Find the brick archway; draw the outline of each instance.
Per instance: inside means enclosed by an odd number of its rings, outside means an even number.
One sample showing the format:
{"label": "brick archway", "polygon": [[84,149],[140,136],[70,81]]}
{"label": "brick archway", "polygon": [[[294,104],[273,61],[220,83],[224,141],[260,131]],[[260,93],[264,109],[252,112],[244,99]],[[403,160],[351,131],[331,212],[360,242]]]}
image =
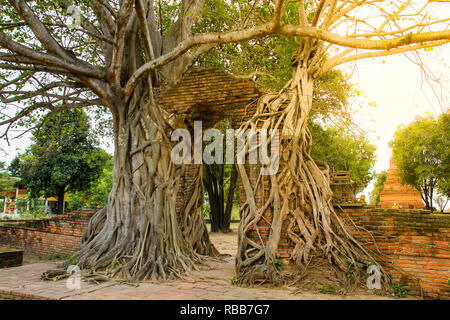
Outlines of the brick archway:
{"label": "brick archway", "polygon": [[[261,95],[254,83],[231,74],[219,68],[209,67],[211,68],[192,68],[175,84],[159,95],[158,101],[169,113],[184,119],[184,124],[190,127],[194,121],[201,120],[203,125],[203,130],[213,127],[219,121],[225,118],[229,120],[233,129],[237,129],[255,113],[256,102]],[[198,173],[200,165],[196,164],[184,165],[184,173],[180,182],[180,191],[177,195],[176,207],[178,215],[189,200],[189,187]],[[241,202],[245,200],[245,194],[241,186]],[[203,203],[196,204],[201,207]]]}
{"label": "brick archway", "polygon": [[233,124],[233,127],[238,128],[242,122],[246,121],[249,117],[253,115],[255,110],[255,101],[262,95],[251,81],[239,78],[219,68],[212,68],[192,68],[175,84],[159,95],[158,101],[169,113],[184,114],[191,120],[201,120],[206,123],[217,122],[221,117],[230,119]]}

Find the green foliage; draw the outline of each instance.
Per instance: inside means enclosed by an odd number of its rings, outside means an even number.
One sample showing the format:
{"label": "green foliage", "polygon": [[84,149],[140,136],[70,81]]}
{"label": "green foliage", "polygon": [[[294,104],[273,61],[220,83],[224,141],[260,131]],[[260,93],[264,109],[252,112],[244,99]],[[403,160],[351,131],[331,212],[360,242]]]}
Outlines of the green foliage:
{"label": "green foliage", "polygon": [[372,191],[370,195],[370,202],[372,205],[376,205],[379,203],[380,199],[380,193],[382,192],[384,188],[384,184],[387,178],[387,171],[381,171],[380,173],[376,175],[376,180],[374,185],[374,189]]}
{"label": "green foliage", "polygon": [[335,294],[337,293],[337,289],[334,286],[327,283],[326,283],[322,285],[322,286],[319,290],[320,293],[323,294]]}
{"label": "green foliage", "polygon": [[437,130],[436,134],[438,134],[441,142],[438,147],[438,153],[440,161],[440,174],[437,181],[438,187],[440,193],[450,199],[450,113],[446,113],[441,116],[438,121]]}
{"label": "green foliage", "polygon": [[69,260],[70,265],[77,265],[78,263],[78,261],[74,258],[71,256],[70,255]]}
{"label": "green foliage", "polygon": [[388,286],[388,290],[391,295],[396,297],[403,298],[408,297],[408,291],[405,287],[404,289],[405,284],[403,283],[393,282],[392,284]]}
{"label": "green foliage", "polygon": [[231,281],[231,285],[236,286],[240,283],[239,282],[235,276],[231,279],[230,283]]}
{"label": "green foliage", "polygon": [[51,209],[43,205],[35,205],[35,206],[31,208],[28,210],[23,211],[19,211],[19,218],[22,219],[29,219],[34,220],[47,219],[53,217],[51,213]]}
{"label": "green foliage", "polygon": [[403,184],[408,184],[414,187],[422,193],[422,197],[426,204],[427,208],[432,208],[433,204],[433,195],[436,188],[443,194],[449,197],[450,193],[449,180],[450,182],[450,113],[442,115],[438,120],[429,115],[421,117],[417,117],[415,121],[408,125],[401,127],[396,131],[394,140],[391,143],[393,151],[393,156],[398,168],[398,176]]}
{"label": "green foliage", "polygon": [[[202,217],[205,219],[209,219],[210,217],[210,212],[211,208],[209,203],[208,202],[204,204],[201,209]],[[207,195],[206,193],[205,196]]]}
{"label": "green foliage", "polygon": [[60,259],[65,260],[66,260],[64,264],[63,265],[63,269],[66,270],[67,270],[68,267],[72,265],[77,265],[78,263],[78,261],[72,256],[64,256]]}
{"label": "green foliage", "polygon": [[47,260],[57,260],[61,259],[61,255],[60,257],[59,253],[55,253],[53,254],[47,258],[49,259]]}
{"label": "green foliage", "polygon": [[120,261],[116,259],[116,260],[113,261],[113,264],[117,264],[122,266],[123,265]]}
{"label": "green foliage", "polygon": [[[233,205],[231,216],[231,221],[236,221],[240,220],[239,209],[239,204],[234,203],[236,204]],[[210,205],[207,201],[202,207],[201,209],[202,211],[202,217],[205,219],[210,219],[210,209],[211,211]],[[205,197],[207,195],[206,193]]]}
{"label": "green foliage", "polygon": [[282,265],[283,267],[282,260],[280,259],[275,259],[274,262],[276,269],[280,271],[282,270]]}
{"label": "green foliage", "polygon": [[42,122],[39,129],[33,132],[33,145],[27,149],[25,153],[14,160],[9,167],[10,171],[20,176],[30,194],[34,199],[40,196],[49,197],[54,196],[63,198],[65,191],[80,191],[85,190],[90,186],[90,182],[95,179],[101,174],[103,166],[108,156],[105,152],[97,147],[90,135],[89,119],[83,110],[73,109],[45,118]]}
{"label": "green foliage", "polygon": [[[54,261],[65,260],[63,267],[65,270],[71,265],[77,265],[78,261],[72,256],[66,255],[62,255],[58,253],[54,253],[46,258],[47,260]],[[40,260],[42,260],[42,257],[39,257]]]}
{"label": "green foliage", "polygon": [[[298,49],[298,38],[280,35],[273,35],[240,43],[222,44],[214,47],[194,61],[196,66],[212,66],[224,68],[234,74],[247,75],[255,75],[251,78],[262,91],[273,91],[280,90],[290,79],[292,75],[292,58]],[[349,81],[349,77],[339,70],[331,70],[314,81],[313,105],[310,117],[314,119],[320,119],[327,122],[339,123],[343,127],[347,126],[352,122],[349,102],[350,98],[361,94]],[[199,22],[194,26],[194,32],[219,32],[224,31],[247,15],[255,4],[248,1],[235,1],[229,2],[217,0],[210,0],[205,3]],[[299,23],[298,8],[300,2],[291,2],[286,4],[286,13],[283,17],[284,23]],[[252,13],[256,24],[270,16],[272,8],[256,5],[256,10]]]}
{"label": "green foliage", "polygon": [[[290,78],[292,74],[292,65],[291,58],[298,46],[294,38],[282,36],[272,36],[272,37],[253,40],[246,43],[220,45],[212,49],[206,54],[199,58],[196,65],[222,67],[235,74],[250,75],[256,71],[259,76],[254,79],[261,91],[272,91],[279,90]],[[340,70],[331,70],[314,81],[313,103],[310,117],[328,122],[338,123],[343,127],[347,126],[352,122],[349,102],[349,98],[359,95],[359,91],[348,81],[346,75]]]}
{"label": "green foliage", "polygon": [[369,183],[373,177],[371,170],[375,162],[375,155],[376,147],[368,141],[368,139],[362,135],[346,133],[334,127],[326,128],[310,120],[310,128],[313,139],[313,145],[311,153],[313,159],[323,161],[327,163],[332,171],[347,170],[352,170],[352,180],[355,181],[355,193],[361,192]]}
{"label": "green foliage", "polygon": [[[239,212],[240,208],[239,204],[234,204],[232,209],[231,218],[232,221],[239,220],[240,220],[240,216]],[[240,189],[238,188],[237,188],[238,190]]]}
{"label": "green foliage", "polygon": [[112,188],[113,180],[113,159],[111,155],[105,154],[106,160],[102,172],[98,178],[90,182],[87,190],[71,192],[68,195],[68,206],[69,210],[76,210],[82,208],[86,206],[106,206],[108,201],[109,194]]}
{"label": "green foliage", "polygon": [[373,291],[373,294],[380,296],[386,296],[386,294],[384,292],[380,291]]}
{"label": "green foliage", "polygon": [[[4,162],[0,162],[0,197],[2,197],[2,193],[6,192],[10,192],[15,190],[14,185],[17,181],[17,180],[11,178],[4,165]],[[0,208],[0,209],[4,209],[2,208]]]}
{"label": "green foliage", "polygon": [[352,281],[354,280],[354,276],[355,270],[353,267],[349,267],[346,271],[346,273],[345,271],[347,279],[350,279],[348,280]]}

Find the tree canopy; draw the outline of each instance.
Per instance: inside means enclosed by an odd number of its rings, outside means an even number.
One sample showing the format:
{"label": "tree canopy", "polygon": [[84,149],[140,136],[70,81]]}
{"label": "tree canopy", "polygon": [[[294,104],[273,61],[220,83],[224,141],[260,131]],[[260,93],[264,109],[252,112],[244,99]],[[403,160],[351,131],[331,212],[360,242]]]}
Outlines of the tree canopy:
{"label": "tree canopy", "polygon": [[112,188],[113,180],[113,160],[111,156],[105,154],[106,160],[101,173],[97,179],[90,181],[88,189],[79,191],[69,192],[68,197],[68,209],[73,210],[79,209],[85,206],[106,206],[108,202],[108,198]]}
{"label": "tree canopy", "polygon": [[[14,190],[13,186],[16,181],[11,179],[9,174],[3,162],[0,162],[0,198],[5,195],[6,195],[6,192]],[[0,209],[4,209],[2,208],[0,208]]]}
{"label": "tree canopy", "polygon": [[[3,112],[0,124],[21,123],[24,116],[31,116],[27,123],[33,123],[41,113],[57,111],[61,107],[66,108],[99,105],[114,109],[112,85],[123,90],[122,94],[129,98],[137,84],[152,70],[163,67],[161,73],[167,79],[175,79],[198,57],[216,46],[240,42],[240,47],[232,46],[218,54],[214,60],[230,61],[230,55],[241,59],[240,65],[242,70],[248,59],[259,61],[260,68],[249,68],[251,72],[281,73],[279,80],[289,79],[289,60],[301,38],[317,39],[325,44],[321,47],[315,73],[324,74],[336,66],[354,60],[400,53],[444,44],[449,41],[448,19],[438,11],[447,4],[429,1],[344,1],[302,1],[298,2],[272,1],[237,1],[229,2],[216,0],[178,1],[99,1],[94,3],[89,0],[67,1],[45,1],[2,0],[0,41],[1,53],[1,102],[9,105],[8,112]],[[126,52],[139,54],[136,66],[121,75],[127,34],[139,30],[142,41],[138,52],[134,49]],[[79,24],[75,25],[68,9],[72,6],[79,17]],[[286,57],[280,65],[273,63],[272,54]],[[14,103],[16,111],[10,110]],[[281,42],[275,42],[277,36]],[[130,17],[134,25],[129,23]]]}
{"label": "tree canopy", "polygon": [[415,121],[406,126],[401,127],[396,131],[394,139],[391,144],[393,151],[393,156],[398,168],[398,175],[402,183],[411,185],[421,192],[423,201],[430,210],[433,206],[433,197],[436,190],[449,197],[448,181],[450,180],[450,115],[447,113],[440,116],[437,120],[430,115],[421,117],[417,117]]}
{"label": "tree canopy", "polygon": [[40,196],[50,197],[55,195],[58,199],[58,213],[62,213],[62,202],[67,191],[77,191],[86,190],[89,186],[90,182],[98,177],[107,158],[107,154],[96,146],[90,135],[89,120],[83,110],[74,109],[65,111],[47,118],[42,122],[38,130],[33,132],[33,143],[25,153],[12,161],[9,170],[21,178],[31,196],[36,198]]}
{"label": "tree canopy", "polygon": [[376,175],[376,180],[374,185],[374,189],[372,191],[370,195],[370,204],[373,205],[378,205],[378,204],[380,200],[380,195],[384,188],[384,184],[387,178],[387,171],[382,171]]}
{"label": "tree canopy", "polygon": [[363,134],[350,133],[346,133],[334,127],[324,128],[318,124],[313,123],[309,125],[313,139],[313,145],[311,153],[312,159],[323,161],[327,163],[332,171],[348,170],[352,170],[352,179],[355,183],[354,188],[355,194],[363,191],[374,177],[372,168],[375,163],[375,154],[376,148]]}

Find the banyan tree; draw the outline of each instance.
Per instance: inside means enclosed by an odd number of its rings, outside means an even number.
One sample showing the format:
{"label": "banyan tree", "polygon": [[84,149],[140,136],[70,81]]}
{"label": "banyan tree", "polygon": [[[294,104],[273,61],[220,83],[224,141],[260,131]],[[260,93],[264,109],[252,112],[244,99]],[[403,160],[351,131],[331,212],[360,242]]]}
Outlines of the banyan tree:
{"label": "banyan tree", "polygon": [[[312,102],[314,80],[332,68],[356,60],[422,50],[446,44],[450,39],[448,9],[449,3],[432,1],[344,0],[315,0],[290,2],[282,0],[239,1],[195,0],[165,1],[143,0],[37,0],[0,0],[0,85],[2,137],[8,139],[10,129],[18,125],[32,126],[36,118],[70,108],[103,107],[112,115],[114,142],[114,181],[107,206],[92,217],[81,248],[74,256],[80,267],[100,272],[108,267],[113,276],[139,281],[145,279],[159,280],[179,276],[192,269],[207,255],[217,255],[217,251],[211,243],[199,210],[185,210],[177,215],[176,194],[180,191],[178,182],[184,168],[171,162],[171,131],[187,125],[185,121],[162,107],[157,97],[166,86],[179,80],[186,69],[211,48],[221,44],[242,42],[275,35],[294,37],[299,46],[292,58],[292,77],[279,92],[262,95],[256,103],[254,114],[242,125],[242,129],[254,128],[279,129],[280,167],[275,174],[250,179],[245,165],[238,165],[239,177],[245,190],[245,202],[241,209],[242,220],[239,230],[239,248],[236,262],[237,278],[249,283],[258,279],[277,283],[285,277],[277,268],[277,249],[283,231],[295,245],[290,257],[298,270],[305,270],[316,256],[343,272],[351,265],[366,265],[374,260],[369,253],[351,234],[331,205],[331,192],[325,164],[321,167],[310,157],[311,139],[307,124]],[[249,234],[263,220],[270,225],[267,239],[263,241]],[[254,198],[263,180],[268,188],[263,203],[257,203]],[[219,4],[229,9],[216,12],[219,17],[214,24],[208,25],[209,18]],[[194,203],[200,194],[191,188]]]}

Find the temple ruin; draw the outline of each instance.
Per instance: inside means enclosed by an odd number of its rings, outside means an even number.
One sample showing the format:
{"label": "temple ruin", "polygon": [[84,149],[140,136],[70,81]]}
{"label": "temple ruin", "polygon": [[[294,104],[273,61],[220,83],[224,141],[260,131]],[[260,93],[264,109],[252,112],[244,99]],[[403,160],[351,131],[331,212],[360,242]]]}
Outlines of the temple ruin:
{"label": "temple ruin", "polygon": [[410,186],[406,185],[402,185],[397,175],[398,170],[392,156],[390,159],[390,167],[387,176],[386,182],[384,184],[384,188],[380,195],[380,201],[378,205],[383,208],[393,208],[396,204],[399,208],[412,209],[421,209],[425,207],[422,200],[421,195],[416,189]]}

